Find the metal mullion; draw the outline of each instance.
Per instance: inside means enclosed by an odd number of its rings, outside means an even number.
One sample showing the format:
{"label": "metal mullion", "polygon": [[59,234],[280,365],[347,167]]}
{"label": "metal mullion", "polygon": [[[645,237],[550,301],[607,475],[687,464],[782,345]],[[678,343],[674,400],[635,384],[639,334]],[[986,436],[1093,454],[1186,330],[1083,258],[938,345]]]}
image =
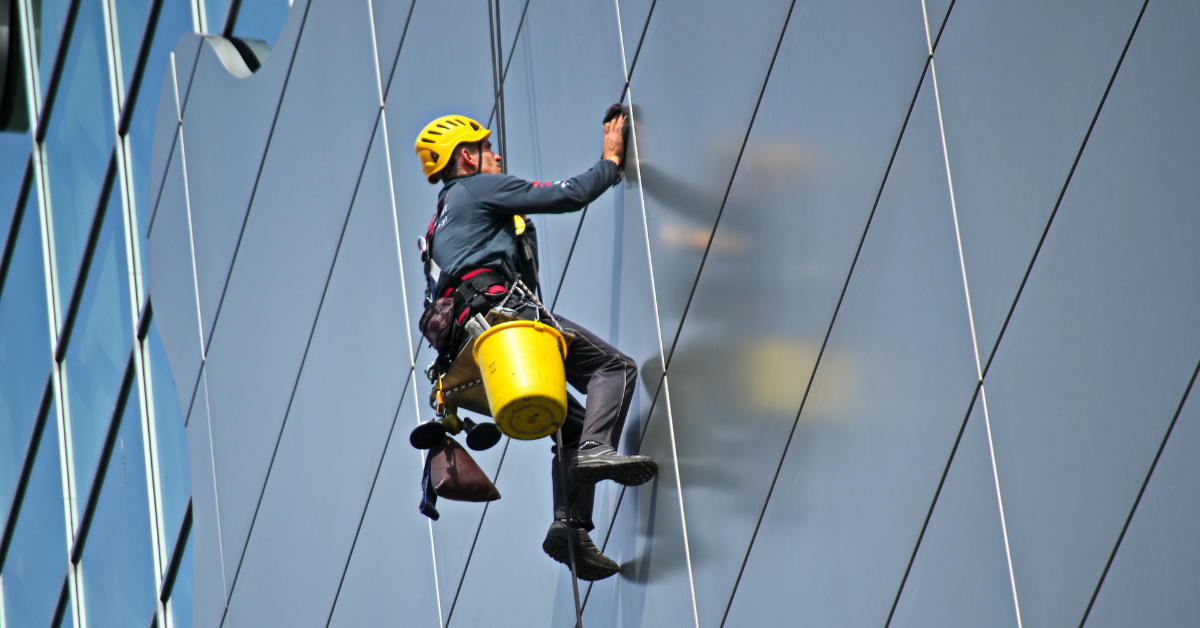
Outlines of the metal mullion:
{"label": "metal mullion", "polygon": [[47,381],[29,441],[25,453],[6,517],[6,521],[2,522],[3,528],[0,534],[0,574],[2,574],[11,540],[15,532],[15,527],[31,475],[36,456],[36,452],[41,443],[46,423],[49,421],[49,407],[53,398],[52,378],[48,374]]}
{"label": "metal mullion", "polygon": [[[118,136],[128,134],[128,128],[131,123],[132,111],[137,105],[137,101],[140,94],[140,88],[157,28],[157,23],[164,0],[152,0],[145,23],[141,32],[141,37],[130,83],[127,93],[122,83],[121,90],[127,95],[122,109],[119,113],[117,129]],[[117,21],[117,31],[119,37],[120,25]]]}
{"label": "metal mullion", "polygon": [[[52,112],[65,63],[66,54],[70,47],[78,11],[82,0],[73,0],[68,8],[62,29],[58,47],[55,51],[55,59],[49,79],[50,83],[46,91],[45,100],[40,104],[45,108],[40,113],[38,126],[34,129],[35,135],[40,143],[45,137],[47,124]],[[35,72],[40,71],[36,67]]]}
{"label": "metal mullion", "polygon": [[193,28],[196,33],[206,33],[207,20],[206,11],[203,0],[190,0]]}
{"label": "metal mullion", "polygon": [[25,206],[32,183],[31,160],[26,158],[26,170],[21,187],[17,195],[6,239],[0,243],[0,296],[2,296],[15,245],[25,213]]}
{"label": "metal mullion", "polygon": [[114,128],[118,128],[124,99],[123,88],[123,72],[119,52],[119,33],[115,24],[114,10],[111,0],[100,0],[109,74],[110,96],[114,121]]}
{"label": "metal mullion", "polygon": [[17,0],[21,37],[25,63],[26,81],[26,97],[31,135],[36,136],[41,101],[40,78],[37,66],[37,53],[31,34],[35,32],[32,16],[29,10],[28,0]]}
{"label": "metal mullion", "polygon": [[159,602],[165,604],[171,598],[183,554],[192,531],[193,519],[192,503],[190,498],[178,529],[175,543],[171,551],[166,573],[159,587],[158,596]]}

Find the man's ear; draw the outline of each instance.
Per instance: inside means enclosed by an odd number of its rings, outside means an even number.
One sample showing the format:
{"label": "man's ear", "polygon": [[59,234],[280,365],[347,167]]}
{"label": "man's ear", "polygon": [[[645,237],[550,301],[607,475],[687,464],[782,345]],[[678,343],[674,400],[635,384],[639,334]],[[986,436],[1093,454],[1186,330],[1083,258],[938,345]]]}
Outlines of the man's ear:
{"label": "man's ear", "polygon": [[471,166],[463,169],[470,170],[479,167],[479,160],[477,156],[473,154],[469,147],[465,146],[459,146],[456,150],[458,153],[458,161],[465,166]]}

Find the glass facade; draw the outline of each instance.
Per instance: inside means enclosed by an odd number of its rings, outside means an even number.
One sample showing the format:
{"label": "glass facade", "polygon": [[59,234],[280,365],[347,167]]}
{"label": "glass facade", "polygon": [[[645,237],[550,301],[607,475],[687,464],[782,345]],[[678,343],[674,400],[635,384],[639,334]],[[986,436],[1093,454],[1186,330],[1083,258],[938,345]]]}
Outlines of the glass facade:
{"label": "glass facade", "polygon": [[[0,8],[4,36],[0,45],[0,271],[0,527],[0,627],[190,626],[192,622],[191,486],[184,411],[146,291],[145,273],[148,227],[159,189],[151,190],[154,139],[162,90],[174,93],[174,50],[183,35],[223,30],[225,16],[208,22],[200,0],[11,0]],[[230,25],[239,35],[273,42],[288,14],[288,0],[266,3],[245,0]]]}
{"label": "glass facade", "polygon": [[[0,140],[0,628],[290,625],[730,627],[757,625],[953,626],[1198,625],[1200,473],[1190,446],[1200,443],[1200,403],[1190,397],[1200,369],[1199,125],[1200,9],[1184,0],[725,2],[682,0],[12,0],[4,90],[26,103]],[[600,113],[618,99],[633,109],[625,179],[579,213],[536,217],[544,301],[636,359],[641,375],[619,448],[656,457],[660,475],[643,486],[597,485],[592,538],[623,572],[599,583],[578,582],[540,549],[551,512],[548,441],[508,441],[473,456],[504,497],[487,505],[441,500],[436,523],[417,512],[423,455],[408,445],[408,429],[428,417],[430,350],[418,330],[424,282],[417,246],[437,203],[410,150],[427,121],[454,112],[487,122],[508,172],[528,180],[564,180],[592,166],[600,150]]]}

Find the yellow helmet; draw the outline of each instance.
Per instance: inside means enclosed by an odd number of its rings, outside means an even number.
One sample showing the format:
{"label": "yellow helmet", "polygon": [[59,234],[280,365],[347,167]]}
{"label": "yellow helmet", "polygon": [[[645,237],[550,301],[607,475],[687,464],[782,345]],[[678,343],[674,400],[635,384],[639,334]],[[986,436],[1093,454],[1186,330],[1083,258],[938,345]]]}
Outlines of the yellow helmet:
{"label": "yellow helmet", "polygon": [[461,115],[451,115],[438,118],[422,129],[414,145],[414,149],[422,166],[423,173],[432,184],[436,181],[435,175],[446,167],[456,146],[461,143],[471,143],[483,140],[490,135],[490,131],[474,120]]}

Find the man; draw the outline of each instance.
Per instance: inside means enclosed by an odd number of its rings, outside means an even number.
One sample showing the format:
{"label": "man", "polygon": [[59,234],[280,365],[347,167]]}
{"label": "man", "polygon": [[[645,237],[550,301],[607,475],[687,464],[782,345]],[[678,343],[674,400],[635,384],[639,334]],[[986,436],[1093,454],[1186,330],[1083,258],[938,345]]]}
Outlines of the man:
{"label": "man", "polygon": [[[425,238],[428,316],[437,301],[453,304],[447,340],[439,342],[439,362],[444,369],[466,341],[461,325],[477,314],[484,314],[501,302],[518,281],[536,291],[536,231],[527,214],[576,212],[621,181],[620,167],[624,156],[624,117],[614,105],[605,121],[602,159],[585,172],[569,180],[550,183],[529,181],[501,173],[501,157],[492,151],[489,129],[464,116],[445,116],[430,123],[419,135],[414,147],[429,183],[443,182],[437,209]],[[573,552],[578,578],[598,581],[619,572],[619,565],[598,551],[587,532],[595,528],[591,520],[595,482],[608,479],[627,485],[639,485],[651,479],[658,469],[653,458],[615,452],[636,386],[636,362],[588,330],[555,313],[554,317],[564,330],[575,335],[564,361],[567,382],[587,397],[586,408],[569,393],[566,421],[560,430],[564,461],[570,461],[566,479],[558,460],[552,461],[554,519],[542,547],[554,559],[567,565]],[[553,323],[533,305],[529,315]]]}

